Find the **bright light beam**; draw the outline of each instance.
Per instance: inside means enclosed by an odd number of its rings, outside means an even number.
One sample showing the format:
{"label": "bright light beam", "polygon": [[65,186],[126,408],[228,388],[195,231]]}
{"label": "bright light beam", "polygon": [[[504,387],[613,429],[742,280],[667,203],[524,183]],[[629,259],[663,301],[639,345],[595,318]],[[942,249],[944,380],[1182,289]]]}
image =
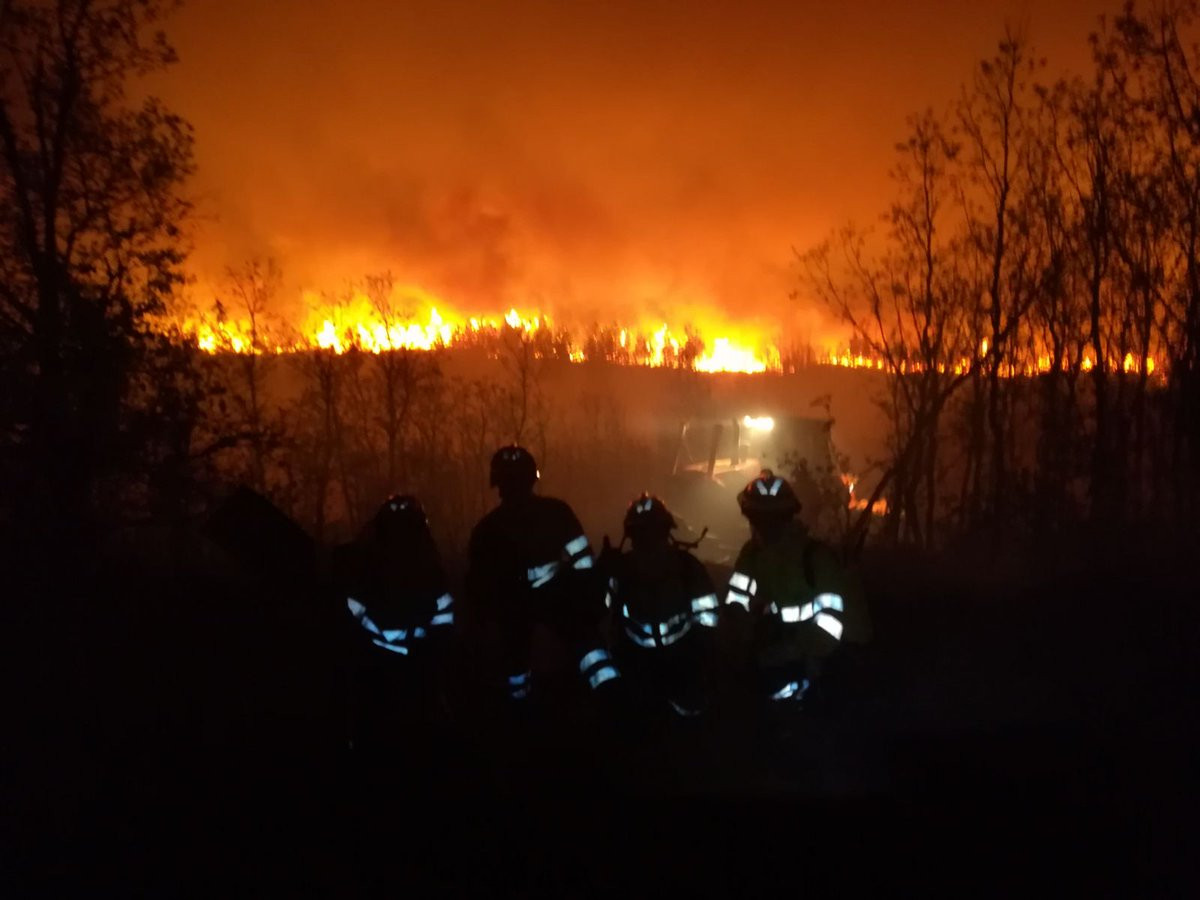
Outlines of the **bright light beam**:
{"label": "bright light beam", "polygon": [[742,424],[747,428],[752,430],[769,432],[773,430],[775,424],[773,418],[769,416],[753,417],[747,415],[743,417]]}

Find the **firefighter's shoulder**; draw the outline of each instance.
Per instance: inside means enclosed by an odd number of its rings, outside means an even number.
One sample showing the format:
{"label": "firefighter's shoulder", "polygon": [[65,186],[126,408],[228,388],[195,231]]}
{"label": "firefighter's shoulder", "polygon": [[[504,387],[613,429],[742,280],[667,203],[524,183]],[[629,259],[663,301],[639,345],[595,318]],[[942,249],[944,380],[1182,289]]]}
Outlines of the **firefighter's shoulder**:
{"label": "firefighter's shoulder", "polygon": [[578,524],[578,518],[569,503],[556,497],[536,495],[533,499],[532,507],[540,517],[573,526]]}

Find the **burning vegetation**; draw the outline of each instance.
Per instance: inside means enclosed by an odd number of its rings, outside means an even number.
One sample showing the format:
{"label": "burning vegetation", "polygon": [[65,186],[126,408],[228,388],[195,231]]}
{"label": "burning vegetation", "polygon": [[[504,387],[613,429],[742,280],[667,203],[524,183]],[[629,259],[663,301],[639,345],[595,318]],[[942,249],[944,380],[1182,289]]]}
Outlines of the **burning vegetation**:
{"label": "burning vegetation", "polygon": [[[206,353],[260,353],[281,354],[325,349],[341,355],[352,350],[376,354],[399,350],[494,349],[505,332],[520,333],[531,341],[539,358],[578,362],[605,362],[623,365],[688,369],[708,373],[793,372],[812,364],[907,374],[924,372],[928,363],[907,354],[890,359],[873,347],[863,351],[864,340],[825,340],[820,349],[810,346],[781,350],[778,336],[740,327],[732,338],[729,324],[700,325],[690,321],[680,327],[665,323],[634,326],[601,323],[578,329],[560,325],[548,313],[512,308],[502,315],[468,315],[455,312],[432,296],[411,288],[392,301],[397,309],[425,307],[420,315],[391,313],[366,294],[354,294],[343,302],[329,303],[318,294],[305,293],[304,305],[309,311],[299,326],[260,315],[229,315],[225,304],[217,303],[209,314],[183,317],[164,327],[178,332]],[[1016,353],[999,369],[1002,378],[1032,377],[1049,372],[1055,363],[1048,351]],[[936,362],[940,374],[964,374],[988,356],[988,339],[983,338],[976,361],[966,356]],[[1106,369],[1132,374],[1143,371],[1143,358],[1126,350],[1124,357],[1109,356]],[[1059,359],[1060,369],[1090,372],[1096,363],[1089,349],[1081,349],[1077,357]],[[1145,374],[1154,376],[1157,367],[1153,356],[1144,357]]]}
{"label": "burning vegetation", "polygon": [[[304,295],[305,306],[310,310],[298,327],[288,323],[260,324],[257,317],[225,315],[223,306],[208,315],[185,318],[177,327],[207,353],[281,353],[320,349],[341,354],[352,349],[377,354],[395,350],[425,350],[461,348],[485,348],[494,345],[503,331],[520,332],[532,340],[540,357],[578,362],[603,361],[619,364],[691,369],[702,372],[761,372],[781,370],[781,355],[773,342],[743,331],[739,337],[731,337],[728,325],[705,327],[690,323],[680,327],[663,323],[634,326],[611,324],[575,329],[558,324],[552,317],[540,311],[510,309],[501,315],[462,314],[420,291],[399,291],[384,302],[359,293],[340,303],[325,303],[318,295]],[[422,306],[421,314],[393,312]]]}

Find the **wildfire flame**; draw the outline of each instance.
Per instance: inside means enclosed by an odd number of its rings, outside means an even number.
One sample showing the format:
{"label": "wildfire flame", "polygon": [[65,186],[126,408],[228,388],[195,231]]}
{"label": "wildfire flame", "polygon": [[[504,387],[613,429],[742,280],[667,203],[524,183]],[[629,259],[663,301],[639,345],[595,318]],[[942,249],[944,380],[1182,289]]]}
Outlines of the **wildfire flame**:
{"label": "wildfire flame", "polygon": [[[843,349],[826,352],[817,359],[820,364],[859,369],[871,369],[881,371],[897,371],[902,374],[913,374],[925,371],[926,366],[918,361],[900,360],[892,366],[884,359],[851,352]],[[1050,355],[1042,354],[1019,364],[1007,363],[1001,366],[999,375],[1006,378],[1031,377],[1048,373],[1055,369]],[[1127,351],[1123,358],[1110,357],[1107,362],[1107,371],[1129,374],[1140,374],[1143,358]],[[939,373],[961,375],[971,370],[972,360],[963,358],[951,364],[937,364]],[[1079,370],[1085,373],[1091,372],[1095,367],[1095,360],[1091,352],[1085,352],[1077,360]],[[1146,374],[1162,376],[1152,355],[1144,358]],[[983,371],[983,360],[986,356],[988,343],[985,338],[981,343],[981,358],[976,363],[977,371]],[[1069,371],[1074,367],[1070,360],[1064,359],[1059,367],[1063,371]]]}
{"label": "wildfire flame", "polygon": [[308,294],[308,312],[298,328],[235,317],[207,315],[185,317],[179,327],[207,353],[281,353],[320,349],[340,354],[355,350],[378,354],[394,350],[424,350],[478,344],[485,337],[511,331],[531,338],[546,337],[553,340],[555,352],[575,362],[606,356],[604,346],[611,337],[613,359],[638,365],[686,367],[702,372],[735,372],[758,373],[781,368],[776,346],[748,332],[733,335],[719,324],[679,327],[663,322],[618,326],[597,326],[586,332],[564,329],[542,312],[512,308],[502,315],[462,315],[426,296],[417,298],[425,308],[422,316],[383,308],[360,294],[339,303],[326,303]]}
{"label": "wildfire flame", "polygon": [[[182,317],[175,325],[207,353],[284,353],[320,349],[342,354],[353,350],[377,354],[395,350],[419,350],[488,345],[488,339],[513,333],[535,341],[535,352],[578,362],[602,360],[642,366],[686,368],[705,373],[757,373],[795,370],[795,360],[784,360],[774,340],[752,327],[733,327],[715,315],[691,320],[684,328],[661,321],[632,324],[594,325],[587,329],[566,329],[542,311],[512,308],[502,315],[463,315],[430,294],[408,288],[382,305],[359,293],[336,303],[311,293],[304,295],[306,313],[300,317],[298,327],[269,318],[232,317],[215,314]],[[906,374],[924,372],[924,363],[903,359],[893,362],[827,342],[823,351],[807,357],[805,363]],[[1020,364],[1005,363],[1000,373],[1004,377],[1035,376],[1052,370],[1050,355],[1039,355]],[[988,340],[979,342],[979,358],[937,364],[938,372],[960,375],[987,362]],[[1109,371],[1139,374],[1144,360],[1130,352],[1108,361]],[[1089,372],[1096,366],[1092,355],[1085,350],[1074,362],[1080,371]],[[1148,356],[1144,361],[1146,375],[1156,374],[1155,360]]]}

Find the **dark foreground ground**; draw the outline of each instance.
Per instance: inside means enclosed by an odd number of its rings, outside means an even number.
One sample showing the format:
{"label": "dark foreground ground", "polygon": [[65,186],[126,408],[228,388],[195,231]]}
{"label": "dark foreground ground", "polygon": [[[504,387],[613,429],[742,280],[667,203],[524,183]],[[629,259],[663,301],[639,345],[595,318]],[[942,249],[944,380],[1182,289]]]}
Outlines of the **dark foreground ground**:
{"label": "dark foreground ground", "polygon": [[[649,894],[912,893],[932,879],[963,895],[1197,896],[1195,723],[1197,623],[1193,561],[1166,550],[1133,558],[1116,553],[1085,568],[1055,560],[1012,562],[964,552],[936,560],[876,555],[867,565],[876,637],[862,658],[852,694],[834,716],[811,716],[782,731],[736,703],[713,720],[637,741],[612,735],[587,703],[571,703],[555,722],[516,723],[468,701],[459,703],[456,727],[397,753],[347,752],[327,609],[299,604],[303,582],[231,591],[225,579],[108,577],[65,597],[19,590],[5,604],[10,715],[4,733],[3,896],[342,896],[363,885],[391,895],[639,896]],[[486,660],[486,644],[467,641],[460,649],[458,692],[466,694]]]}

